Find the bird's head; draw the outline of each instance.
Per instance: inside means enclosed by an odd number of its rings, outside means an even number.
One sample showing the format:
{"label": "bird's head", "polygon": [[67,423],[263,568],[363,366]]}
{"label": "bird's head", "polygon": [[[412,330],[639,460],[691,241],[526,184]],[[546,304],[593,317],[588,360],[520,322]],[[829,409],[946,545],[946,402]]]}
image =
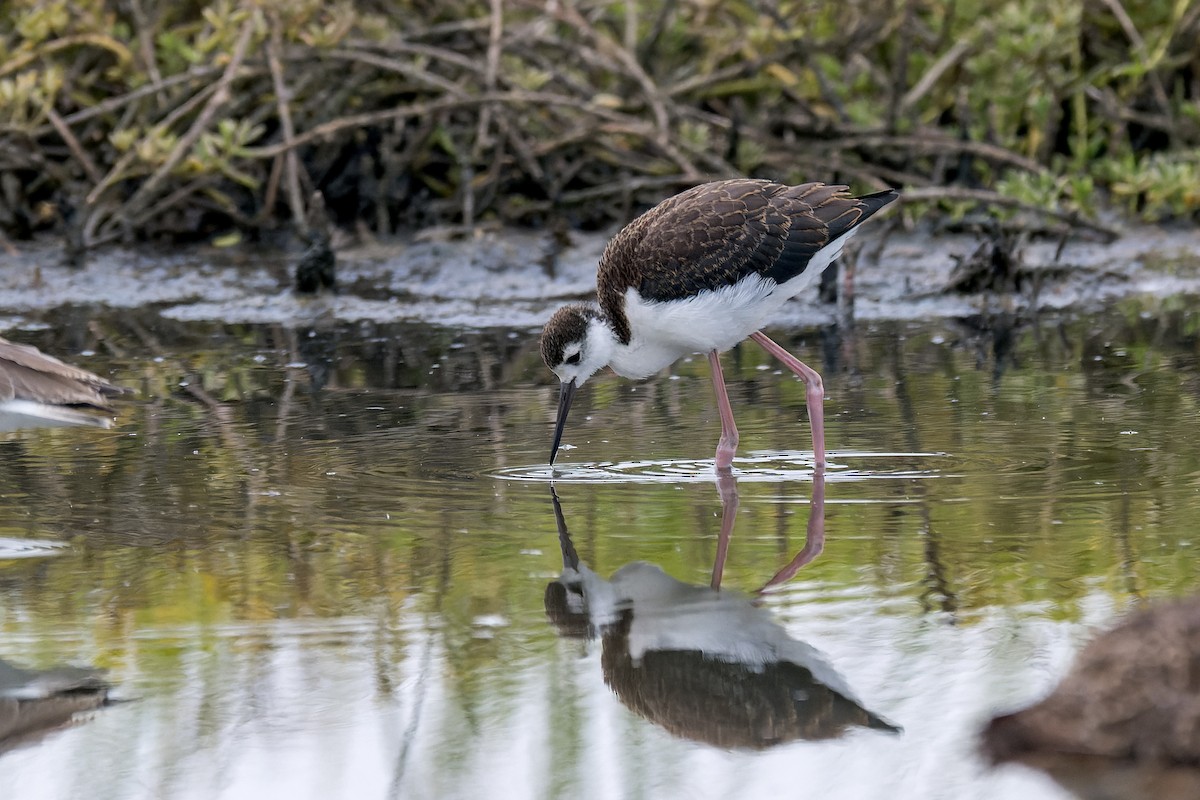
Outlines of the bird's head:
{"label": "bird's head", "polygon": [[600,310],[596,307],[582,304],[572,304],[561,308],[550,318],[543,330],[540,342],[541,353],[544,361],[560,380],[561,392],[550,463],[554,461],[575,391],[590,377],[610,362],[615,342],[615,336]]}
{"label": "bird's head", "polygon": [[601,312],[597,308],[582,304],[572,304],[558,309],[544,327],[540,342],[541,354],[547,366],[552,370],[562,383],[573,383],[578,387],[594,374],[609,363],[612,353],[613,336]]}

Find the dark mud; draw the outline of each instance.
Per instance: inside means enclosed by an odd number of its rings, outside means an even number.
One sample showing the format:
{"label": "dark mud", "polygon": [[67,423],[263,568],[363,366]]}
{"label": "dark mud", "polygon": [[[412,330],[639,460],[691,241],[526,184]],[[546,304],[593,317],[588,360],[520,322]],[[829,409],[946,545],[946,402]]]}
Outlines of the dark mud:
{"label": "dark mud", "polygon": [[[0,329],[29,322],[29,314],[65,305],[100,304],[116,308],[153,307],[165,317],[182,321],[206,320],[239,323],[301,323],[318,320],[426,323],[464,328],[538,329],[553,307],[565,300],[586,297],[593,292],[595,267],[608,235],[575,233],[551,271],[544,265],[542,236],[510,230],[455,241],[401,240],[339,251],[340,293],[312,299],[295,294],[290,285],[290,266],[297,253],[198,248],[185,252],[111,250],[95,256],[83,270],[62,266],[58,244],[49,240],[0,256],[0,315]],[[1015,256],[1023,277],[1016,292],[964,294],[947,291],[961,262],[978,249],[980,240],[973,236],[866,235],[853,256],[853,317],[868,321],[930,319],[968,316],[984,311],[1024,312],[1098,307],[1115,298],[1137,294],[1168,295],[1200,292],[1200,231],[1140,228],[1111,244],[1039,242],[1022,245]],[[836,305],[818,302],[815,295],[790,303],[776,325],[820,325],[838,317]]]}

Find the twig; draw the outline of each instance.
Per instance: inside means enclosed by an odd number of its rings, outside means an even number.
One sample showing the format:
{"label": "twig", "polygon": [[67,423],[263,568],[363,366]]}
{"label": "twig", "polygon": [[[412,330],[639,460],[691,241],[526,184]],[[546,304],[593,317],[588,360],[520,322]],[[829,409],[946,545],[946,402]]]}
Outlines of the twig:
{"label": "twig", "polygon": [[[286,153],[278,155],[271,159],[271,164],[258,216],[260,224],[269,219],[277,201],[279,186],[282,181],[282,175],[285,170],[284,166],[288,153],[295,152],[289,149]],[[295,212],[294,207],[292,211],[294,216]]]}
{"label": "twig", "polygon": [[[314,141],[327,138],[345,129],[365,127],[399,119],[423,117],[445,111],[475,107],[490,103],[560,106],[586,112],[600,119],[626,125],[628,131],[642,130],[643,135],[650,135],[649,126],[634,117],[576,98],[554,93],[510,90],[493,93],[483,93],[473,96],[446,97],[337,118],[296,135],[290,147],[304,146]],[[247,147],[241,152],[250,158],[270,157],[288,150],[288,144],[280,143],[257,148]]]}
{"label": "twig", "polygon": [[751,60],[739,59],[732,65],[711,72],[689,76],[663,89],[665,96],[675,99],[682,95],[692,94],[728,81],[758,74],[765,66],[791,58],[798,46],[792,50],[769,58],[763,57]]}
{"label": "twig", "polygon": [[1198,126],[1185,117],[1178,121],[1167,113],[1154,113],[1140,111],[1132,107],[1121,105],[1111,88],[1107,87],[1102,88],[1089,86],[1084,88],[1085,95],[1098,104],[1110,120],[1118,120],[1123,123],[1134,122],[1144,127],[1170,134],[1174,137],[1185,132],[1194,137]]}
{"label": "twig", "polygon": [[601,34],[567,0],[554,4],[554,10],[560,19],[574,26],[591,40],[599,50],[614,58],[641,87],[647,102],[654,116],[660,146],[664,146],[670,139],[670,121],[663,95],[657,86],[637,62],[631,53],[624,49],[610,38]]}
{"label": "twig", "polygon": [[898,53],[890,76],[886,76],[881,84],[889,87],[885,126],[890,131],[897,131],[899,118],[904,111],[902,93],[908,81],[908,69],[911,58],[912,32],[915,14],[914,0],[903,0],[903,12],[894,14],[900,21],[896,42]]}
{"label": "twig", "polygon": [[[282,37],[279,21],[277,15],[272,15],[270,36],[267,43],[267,58],[271,73],[283,140],[285,144],[290,144],[295,134],[290,108],[290,95],[285,83],[279,55]],[[284,154],[285,178],[286,192],[293,220],[297,225],[303,225],[305,218],[304,206],[299,177],[299,163],[295,148],[290,146]]]}
{"label": "twig", "polygon": [[837,136],[839,147],[893,147],[912,154],[923,153],[939,154],[950,153],[964,153],[1036,174],[1043,174],[1048,170],[1033,160],[1005,148],[984,142],[960,139],[938,131],[920,131],[914,135],[892,135],[873,133],[840,132]]}
{"label": "twig", "polygon": [[[161,85],[163,79],[156,60],[154,43],[151,34],[151,26],[145,15],[140,0],[130,0],[129,4],[137,31],[138,46],[147,71],[151,78],[152,84]],[[160,90],[157,95],[160,106],[165,105],[166,99],[165,94]]]}
{"label": "twig", "polygon": [[136,216],[150,201],[160,185],[192,149],[198,139],[209,127],[218,110],[231,99],[230,88],[245,57],[254,29],[254,19],[248,19],[243,25],[228,65],[218,82],[212,95],[196,119],[165,160],[151,176],[138,188],[121,211],[126,218]]}
{"label": "twig", "polygon": [[189,82],[202,80],[220,71],[220,68],[213,66],[197,66],[186,72],[165,79],[160,82],[148,84],[125,94],[113,97],[64,117],[64,121],[70,125],[75,125],[119,109],[143,98]]}
{"label": "twig", "polygon": [[933,87],[936,83],[970,51],[974,43],[972,39],[961,39],[941,56],[922,76],[917,82],[903,97],[900,103],[900,111],[907,114]]}
{"label": "twig", "polygon": [[[487,92],[492,93],[496,92],[501,52],[501,41],[503,33],[503,0],[490,0],[490,17],[491,21],[486,58],[486,68],[484,78],[484,85]],[[476,160],[481,158],[483,150],[488,146],[494,105],[489,104],[482,107],[478,118],[473,153]]]}
{"label": "twig", "polygon": [[154,203],[153,207],[144,210],[136,216],[126,217],[126,222],[134,226],[141,224],[180,204],[190,196],[194,195],[203,188],[213,184],[215,176],[200,176],[188,182]]}
{"label": "twig", "polygon": [[[137,148],[132,148],[123,155],[99,183],[89,193],[85,202],[90,206],[97,205],[101,196],[108,188],[127,177],[126,170],[138,157]],[[218,84],[212,84],[202,89],[187,101],[173,111],[154,127],[164,130],[169,130],[175,121],[190,113],[192,109],[212,96],[218,88]],[[85,226],[85,236],[89,230],[92,226]]]}
{"label": "twig", "polygon": [[102,175],[92,159],[82,147],[68,125],[52,106],[47,106],[46,110],[47,118],[58,133],[81,166],[93,184],[99,183],[102,179]]}
{"label": "twig", "polygon": [[127,62],[132,60],[132,55],[123,43],[108,35],[97,33],[82,33],[48,40],[36,48],[20,52],[8,61],[0,65],[0,77],[23,70],[36,61],[46,58],[56,52],[73,48],[85,44],[107,50],[120,61]]}
{"label": "twig", "polygon": [[[564,204],[577,204],[645,189],[652,189],[660,191],[675,189],[688,184],[688,180],[680,176],[669,177],[646,177],[621,180],[580,190],[562,193],[560,200]],[[551,205],[547,202],[543,204],[533,204],[540,210],[547,208]]]}
{"label": "twig", "polygon": [[1044,208],[1021,200],[985,190],[960,187],[916,187],[903,190],[901,197],[902,201],[930,201],[975,202],[987,205],[1015,208],[1032,214],[1049,217],[1065,223],[1074,228],[1087,230],[1100,236],[1106,241],[1113,241],[1121,237],[1117,231],[1107,226],[1082,218],[1076,213]]}
{"label": "twig", "polygon": [[1145,41],[1140,34],[1135,24],[1122,4],[1119,0],[1102,0],[1116,18],[1138,57],[1138,61],[1150,67],[1147,72],[1151,87],[1160,108],[1165,111],[1171,107],[1165,88],[1157,71],[1158,66],[1157,59],[1153,59],[1146,46]]}
{"label": "twig", "polygon": [[415,67],[412,63],[386,57],[369,52],[339,48],[328,51],[326,55],[331,58],[362,63],[406,76],[418,82],[456,97],[461,97],[465,95],[464,89],[457,84],[431,72]]}
{"label": "twig", "polygon": [[[446,62],[474,74],[482,74],[485,69],[476,60],[450,49],[408,41],[389,41],[385,43],[350,41],[345,49],[349,51],[364,51],[379,50],[387,53],[408,56],[416,55]],[[284,57],[311,61],[313,51],[309,48],[298,47],[285,52]]]}

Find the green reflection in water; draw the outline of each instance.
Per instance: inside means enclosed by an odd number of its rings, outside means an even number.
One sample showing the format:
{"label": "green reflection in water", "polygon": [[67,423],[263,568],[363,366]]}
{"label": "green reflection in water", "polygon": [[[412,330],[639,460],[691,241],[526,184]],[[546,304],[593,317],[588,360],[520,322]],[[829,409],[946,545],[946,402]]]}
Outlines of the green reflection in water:
{"label": "green reflection in water", "polygon": [[[308,741],[338,728],[340,705],[382,715],[380,784],[451,796],[475,785],[456,777],[491,727],[528,716],[545,731],[528,794],[558,794],[587,757],[592,707],[580,699],[577,643],[560,640],[545,620],[541,591],[562,567],[546,485],[505,479],[502,474],[542,468],[557,389],[537,358],[534,336],[389,326],[349,326],[319,330],[172,323],[146,315],[99,316],[91,328],[82,314],[49,332],[16,336],[66,357],[92,346],[103,355],[75,360],[140,390],[142,400],[124,407],[115,431],[29,431],[0,438],[0,536],[67,542],[68,553],[0,562],[0,655],[31,667],[70,662],[102,665],[127,695],[147,698],[44,746],[90,752],[113,797],[144,774],[113,766],[112,752],[83,745],[89,732],[122,723],[154,731],[154,775],[167,795],[186,796],[188,754],[207,748],[225,760],[262,703],[275,736]],[[878,325],[838,335],[781,334],[778,340],[824,372],[831,465],[824,553],[769,601],[785,622],[825,621],[844,629],[839,647],[869,647],[898,663],[936,640],[857,641],[855,630],[921,630],[922,620],[984,626],[1003,673],[1037,648],[1019,642],[1022,620],[1084,620],[1100,595],[1118,610],[1136,599],[1194,591],[1200,455],[1196,446],[1200,318],[1185,300],[1132,302],[1095,318]],[[559,488],[581,558],[603,576],[639,558],[688,583],[709,581],[721,510],[713,483],[663,480],[615,484],[564,483]],[[566,438],[563,466],[711,458],[719,427],[704,361],[699,358],[645,384],[601,376],[581,391]],[[724,586],[751,591],[787,563],[804,542],[810,487],[804,480],[745,482]],[[740,454],[786,461],[808,442],[803,386],[749,346],[728,355],[726,375],[743,440]],[[906,694],[883,678],[859,680],[874,706],[905,725]],[[618,722],[629,748],[670,749],[631,716]],[[630,755],[621,779],[644,794],[662,777]],[[979,686],[975,713],[1020,695],[1012,683]],[[28,756],[12,780],[38,787],[40,764]],[[555,701],[531,710],[529,682],[540,680]],[[342,752],[329,771],[349,770],[357,755]],[[915,621],[877,629],[863,622],[886,618]]]}

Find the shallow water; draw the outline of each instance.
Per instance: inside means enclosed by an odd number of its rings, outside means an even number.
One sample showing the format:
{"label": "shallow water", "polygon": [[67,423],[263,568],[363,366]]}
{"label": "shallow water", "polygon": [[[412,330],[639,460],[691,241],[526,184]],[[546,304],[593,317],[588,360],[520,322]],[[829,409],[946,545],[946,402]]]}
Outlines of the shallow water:
{"label": "shallow water", "polygon": [[[0,757],[0,798],[727,797],[1066,798],[1040,772],[985,766],[974,753],[977,730],[992,713],[1036,699],[1058,680],[1089,633],[1141,600],[1194,592],[1200,506],[1200,315],[1189,298],[1129,300],[1101,315],[860,325],[856,330],[774,330],[777,339],[825,375],[828,464],[824,497],[815,496],[803,387],[751,344],[724,357],[743,442],[735,466],[738,512],[723,521],[722,490],[710,472],[719,425],[703,357],[643,384],[599,376],[579,392],[559,459],[557,520],[545,465],[557,392],[528,331],[473,331],[400,324],[344,324],[313,328],[176,322],[145,312],[67,311],[16,337],[139,389],[112,430],[27,431],[0,436],[0,657],[30,669],[70,664],[103,666],[123,702]],[[715,706],[733,695],[773,711],[790,696],[799,710],[761,718]],[[759,646],[757,667],[701,680]],[[706,663],[679,657],[694,642],[712,656]],[[757,593],[799,556],[796,575]],[[808,658],[809,684],[787,684]],[[811,523],[823,498],[823,531]],[[831,686],[845,699],[817,700]]]}

